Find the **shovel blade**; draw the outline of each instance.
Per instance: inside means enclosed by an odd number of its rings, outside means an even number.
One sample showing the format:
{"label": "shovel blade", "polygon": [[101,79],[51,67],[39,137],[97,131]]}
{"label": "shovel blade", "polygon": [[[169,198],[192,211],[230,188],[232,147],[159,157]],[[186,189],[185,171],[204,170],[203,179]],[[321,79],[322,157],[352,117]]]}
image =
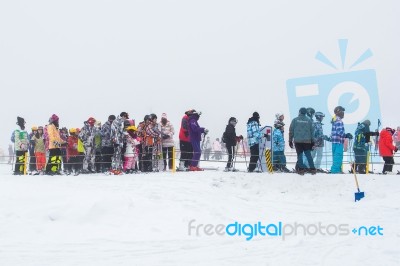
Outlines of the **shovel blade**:
{"label": "shovel blade", "polygon": [[355,195],[355,201],[358,201],[362,199],[363,197],[364,199],[365,194],[364,196],[364,192],[356,192]]}

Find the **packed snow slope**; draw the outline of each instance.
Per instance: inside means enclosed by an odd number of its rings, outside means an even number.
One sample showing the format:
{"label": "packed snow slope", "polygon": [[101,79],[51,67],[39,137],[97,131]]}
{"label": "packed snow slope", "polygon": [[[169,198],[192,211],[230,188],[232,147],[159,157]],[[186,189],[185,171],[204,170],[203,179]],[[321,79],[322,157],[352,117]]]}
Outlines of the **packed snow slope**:
{"label": "packed snow slope", "polygon": [[[365,198],[358,202],[354,202],[355,184],[353,174],[335,175],[321,174],[300,176],[296,174],[279,174],[211,171],[193,172],[138,174],[111,176],[100,174],[72,176],[12,176],[10,165],[0,165],[0,265],[33,265],[37,266],[58,265],[97,265],[321,265],[400,265],[400,175],[367,175],[359,176],[361,191],[365,191]],[[243,224],[248,223],[306,225],[311,233],[305,235],[301,232],[295,235],[258,235],[249,240],[243,235],[207,235],[203,227],[209,224],[208,229],[219,224],[227,226],[235,222]],[[330,233],[335,233],[335,226],[345,226],[349,231],[344,235],[314,234],[309,225],[330,226]],[[350,231],[363,226],[372,231],[364,231],[359,235]]]}

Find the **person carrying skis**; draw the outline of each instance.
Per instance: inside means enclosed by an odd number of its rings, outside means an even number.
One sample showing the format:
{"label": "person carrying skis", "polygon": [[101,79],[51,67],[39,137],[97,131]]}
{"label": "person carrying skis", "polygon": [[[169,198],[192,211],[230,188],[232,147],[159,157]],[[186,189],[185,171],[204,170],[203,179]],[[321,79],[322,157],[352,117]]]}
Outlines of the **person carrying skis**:
{"label": "person carrying skis", "polygon": [[398,151],[397,147],[393,145],[393,141],[392,137],[395,132],[395,130],[389,127],[385,127],[380,133],[379,146],[379,152],[383,159],[385,163],[382,172],[384,174],[388,174],[392,173],[392,171],[394,163],[394,153]]}
{"label": "person carrying skis", "polygon": [[14,130],[11,137],[11,141],[14,143],[14,147],[16,159],[14,171],[13,175],[23,175],[25,171],[25,167],[26,153],[28,151],[29,141],[28,137],[28,133],[25,129],[25,125],[26,123],[24,119],[24,118],[18,116],[16,124],[19,126],[19,129]]}
{"label": "person carrying skis", "polygon": [[225,168],[225,171],[234,171],[233,165],[233,161],[235,154],[235,150],[238,142],[239,143],[242,139],[243,141],[243,137],[242,135],[238,136],[236,136],[236,131],[235,127],[236,127],[238,120],[234,117],[230,117],[229,121],[228,119],[228,124],[223,134],[223,141],[226,145],[226,147],[228,154],[228,160],[227,164]]}
{"label": "person carrying skis", "polygon": [[248,172],[252,172],[256,169],[257,163],[259,159],[259,143],[262,137],[262,134],[260,130],[260,121],[259,123],[260,116],[258,112],[253,112],[252,117],[248,119],[247,126],[247,134],[248,144],[250,148],[250,161],[248,169]]}
{"label": "person carrying skis", "polygon": [[200,146],[201,138],[201,134],[207,134],[208,130],[200,126],[198,123],[199,117],[200,119],[201,112],[199,112],[199,113],[195,111],[190,114],[189,119],[189,135],[191,144],[193,148],[193,155],[189,169],[189,171],[200,171],[204,170],[198,167],[198,166],[201,155],[201,150]]}
{"label": "person carrying skis", "polygon": [[[314,164],[311,154],[311,151],[315,141],[314,136],[314,129],[312,121],[306,114],[308,109],[304,108],[300,108],[298,117],[294,118],[291,123],[289,129],[289,145],[291,149],[295,148],[297,155],[297,162],[295,167],[297,174],[304,175],[306,168],[312,175],[316,174],[316,170]],[[303,153],[308,161],[309,168],[307,168],[303,162]]]}

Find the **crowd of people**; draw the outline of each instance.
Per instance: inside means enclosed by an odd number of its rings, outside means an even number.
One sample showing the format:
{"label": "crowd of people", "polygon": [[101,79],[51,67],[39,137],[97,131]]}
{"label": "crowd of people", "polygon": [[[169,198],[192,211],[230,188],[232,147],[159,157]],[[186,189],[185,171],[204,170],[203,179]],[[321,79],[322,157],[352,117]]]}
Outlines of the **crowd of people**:
{"label": "crowd of people", "polygon": [[[139,172],[148,172],[171,169],[174,165],[175,130],[166,113],[162,113],[160,123],[156,114],[146,115],[143,120],[137,125],[127,112],[121,112],[118,116],[110,115],[104,124],[90,116],[81,128],[60,128],[58,115],[52,114],[46,126],[32,126],[30,134],[25,127],[26,123],[23,117],[17,117],[18,128],[12,132],[11,140],[14,144],[15,161],[14,174],[19,175],[28,172],[55,175],[63,173],[69,174],[109,172],[114,174]],[[338,106],[334,110],[335,116],[331,119],[332,129],[330,135],[324,134],[322,122],[325,116],[322,112],[317,112],[312,108],[300,108],[298,116],[291,121],[288,136],[289,147],[296,150],[297,158],[295,172],[303,176],[306,172],[313,174],[327,171],[320,169],[325,141],[332,142],[332,164],[329,173],[342,173],[343,154],[350,139],[355,159],[352,169],[359,173],[366,173],[366,166],[373,137],[380,137],[379,146],[380,154],[385,162],[383,173],[392,172],[394,161],[393,156],[400,144],[400,126],[396,131],[388,126],[380,132],[369,130],[371,124],[368,119],[359,123],[353,140],[353,135],[345,132],[343,121],[345,108]],[[235,171],[234,159],[239,148],[242,148],[242,155],[246,156],[246,151],[250,150],[250,158],[247,172],[255,172],[260,160],[260,144],[263,138],[272,142],[273,170],[279,172],[293,172],[286,167],[285,145],[285,126],[283,113],[277,113],[272,136],[267,132],[262,132],[259,112],[254,112],[247,122],[247,138],[236,134],[237,119],[233,116],[229,119],[221,139],[217,138],[212,144],[207,129],[199,125],[200,113],[191,108],[182,116],[179,133],[179,144],[180,158],[176,170],[181,171],[200,171],[199,162],[203,151],[205,160],[215,159],[221,160],[224,149],[228,155],[225,171]],[[26,162],[28,152],[30,161]],[[162,165],[158,165],[161,159]]]}

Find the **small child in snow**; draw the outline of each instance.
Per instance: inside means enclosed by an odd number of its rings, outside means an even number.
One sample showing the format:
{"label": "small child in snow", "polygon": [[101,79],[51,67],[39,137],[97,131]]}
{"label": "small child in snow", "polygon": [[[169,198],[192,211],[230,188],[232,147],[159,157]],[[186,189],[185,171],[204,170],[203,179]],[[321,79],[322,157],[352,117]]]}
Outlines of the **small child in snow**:
{"label": "small child in snow", "polygon": [[124,162],[123,169],[125,173],[131,173],[134,171],[138,157],[136,146],[141,143],[140,142],[137,136],[137,129],[136,127],[132,125],[127,127],[125,133],[124,131],[126,145],[126,149],[124,155]]}

